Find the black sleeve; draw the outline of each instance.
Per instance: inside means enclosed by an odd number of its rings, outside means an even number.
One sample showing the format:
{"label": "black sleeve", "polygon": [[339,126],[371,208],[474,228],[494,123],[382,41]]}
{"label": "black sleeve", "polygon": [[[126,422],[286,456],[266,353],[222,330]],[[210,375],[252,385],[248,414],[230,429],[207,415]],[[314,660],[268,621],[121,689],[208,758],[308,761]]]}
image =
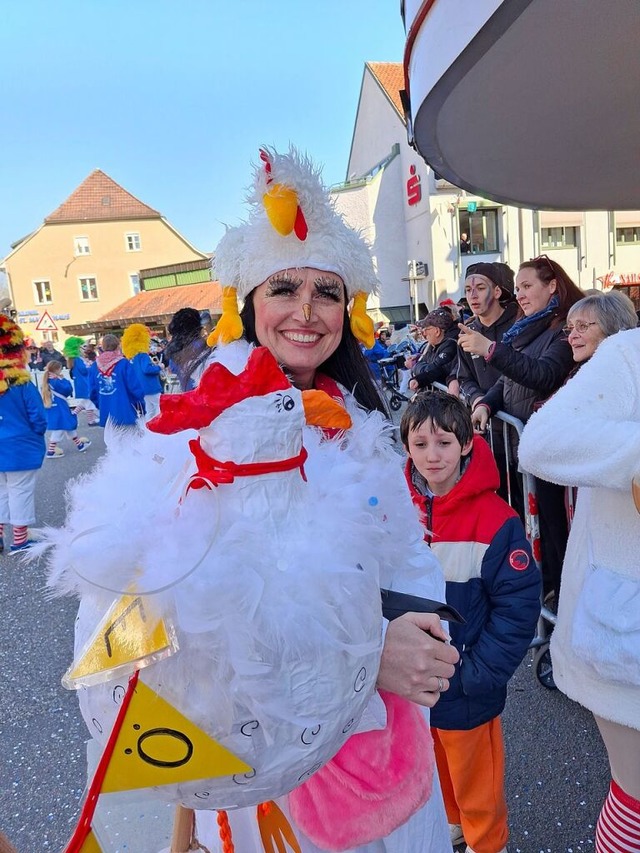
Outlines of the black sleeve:
{"label": "black sleeve", "polygon": [[414,368],[413,374],[418,383],[419,387],[423,388],[435,382],[445,382],[449,371],[449,368],[455,357],[457,352],[457,344],[454,340],[447,339],[441,343],[436,354],[434,359],[430,362],[420,363],[419,361]]}
{"label": "black sleeve", "polygon": [[504,389],[504,377],[501,376],[494,384],[484,395],[481,399],[482,403],[487,405],[492,415],[503,409]]}
{"label": "black sleeve", "polygon": [[460,390],[471,405],[477,399],[483,396],[483,392],[478,383],[475,372],[472,366],[472,355],[459,349],[458,358],[458,380],[460,384]]}
{"label": "black sleeve", "polygon": [[544,396],[551,394],[563,384],[573,365],[573,358],[571,349],[566,338],[559,334],[550,341],[548,347],[537,357],[516,350],[507,344],[497,343],[490,364],[513,381]]}

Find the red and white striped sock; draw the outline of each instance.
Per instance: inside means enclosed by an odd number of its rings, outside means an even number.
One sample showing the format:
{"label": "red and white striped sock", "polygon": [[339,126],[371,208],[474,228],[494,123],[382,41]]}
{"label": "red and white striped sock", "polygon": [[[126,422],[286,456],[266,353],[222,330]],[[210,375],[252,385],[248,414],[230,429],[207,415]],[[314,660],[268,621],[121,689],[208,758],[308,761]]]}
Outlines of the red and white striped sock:
{"label": "red and white striped sock", "polygon": [[55,452],[56,446],[57,446],[57,442],[51,441],[49,441],[48,448],[48,452],[51,453]]}
{"label": "red and white striped sock", "polygon": [[640,853],[640,802],[625,792],[613,779],[610,784],[610,790],[601,811],[596,828],[596,853]]}
{"label": "red and white striped sock", "polygon": [[25,526],[14,526],[13,531],[13,545],[16,546],[24,544],[27,540],[28,528],[25,524]]}
{"label": "red and white striped sock", "polygon": [[0,524],[0,538],[1,540],[4,536],[4,525],[2,524]]}
{"label": "red and white striped sock", "polygon": [[72,439],[75,445],[77,446],[82,443],[80,438],[76,433],[76,435],[72,437]]}

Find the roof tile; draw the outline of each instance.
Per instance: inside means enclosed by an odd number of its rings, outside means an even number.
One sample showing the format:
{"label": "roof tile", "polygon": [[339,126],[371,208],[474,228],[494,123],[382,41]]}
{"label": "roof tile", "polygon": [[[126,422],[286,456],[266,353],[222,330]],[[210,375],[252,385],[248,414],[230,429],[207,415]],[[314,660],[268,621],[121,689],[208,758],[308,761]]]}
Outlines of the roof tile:
{"label": "roof tile", "polygon": [[161,217],[160,213],[142,202],[123,188],[101,170],[95,169],[59,207],[44,219],[45,223],[134,219]]}
{"label": "roof tile", "polygon": [[404,89],[405,85],[403,67],[402,63],[384,62],[366,62],[367,65],[378,82],[385,92],[402,119],[405,120],[404,111],[400,97],[400,91]]}
{"label": "roof tile", "polygon": [[133,321],[151,317],[157,317],[165,315],[172,315],[181,308],[190,307],[200,310],[206,309],[211,310],[212,314],[221,313],[221,304],[222,288],[218,282],[207,282],[197,284],[187,285],[143,291],[112,309],[101,317],[95,322],[120,320],[127,321]]}

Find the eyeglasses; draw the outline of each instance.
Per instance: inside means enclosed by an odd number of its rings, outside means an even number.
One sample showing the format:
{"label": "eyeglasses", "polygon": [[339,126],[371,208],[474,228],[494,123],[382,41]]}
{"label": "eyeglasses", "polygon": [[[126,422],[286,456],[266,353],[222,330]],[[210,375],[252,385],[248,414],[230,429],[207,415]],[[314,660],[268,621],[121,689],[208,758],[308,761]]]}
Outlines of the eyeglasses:
{"label": "eyeglasses", "polygon": [[546,262],[547,265],[551,273],[554,278],[556,277],[556,272],[550,258],[546,254],[542,254],[532,259],[531,258],[531,263]]}
{"label": "eyeglasses", "polygon": [[598,323],[594,321],[593,322],[577,321],[574,325],[569,325],[565,326],[562,330],[564,334],[568,337],[572,332],[576,331],[581,334],[583,334],[587,331],[590,326],[594,325],[598,325]]}

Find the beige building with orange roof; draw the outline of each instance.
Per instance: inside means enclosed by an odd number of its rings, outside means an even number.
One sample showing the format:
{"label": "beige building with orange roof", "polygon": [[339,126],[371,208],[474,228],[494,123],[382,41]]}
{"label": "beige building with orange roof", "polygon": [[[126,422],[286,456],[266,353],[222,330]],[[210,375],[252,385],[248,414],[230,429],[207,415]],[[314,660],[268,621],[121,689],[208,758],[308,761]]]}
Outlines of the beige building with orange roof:
{"label": "beige building with orange roof", "polygon": [[62,341],[67,335],[62,326],[78,326],[93,321],[136,294],[140,290],[139,270],[164,265],[207,260],[208,256],[195,248],[160,213],[139,200],[100,170],[94,170],[55,211],[45,218],[41,226],[16,244],[0,264],[0,268],[6,272],[10,295],[18,313],[17,320],[28,335],[40,343],[44,340]]}

